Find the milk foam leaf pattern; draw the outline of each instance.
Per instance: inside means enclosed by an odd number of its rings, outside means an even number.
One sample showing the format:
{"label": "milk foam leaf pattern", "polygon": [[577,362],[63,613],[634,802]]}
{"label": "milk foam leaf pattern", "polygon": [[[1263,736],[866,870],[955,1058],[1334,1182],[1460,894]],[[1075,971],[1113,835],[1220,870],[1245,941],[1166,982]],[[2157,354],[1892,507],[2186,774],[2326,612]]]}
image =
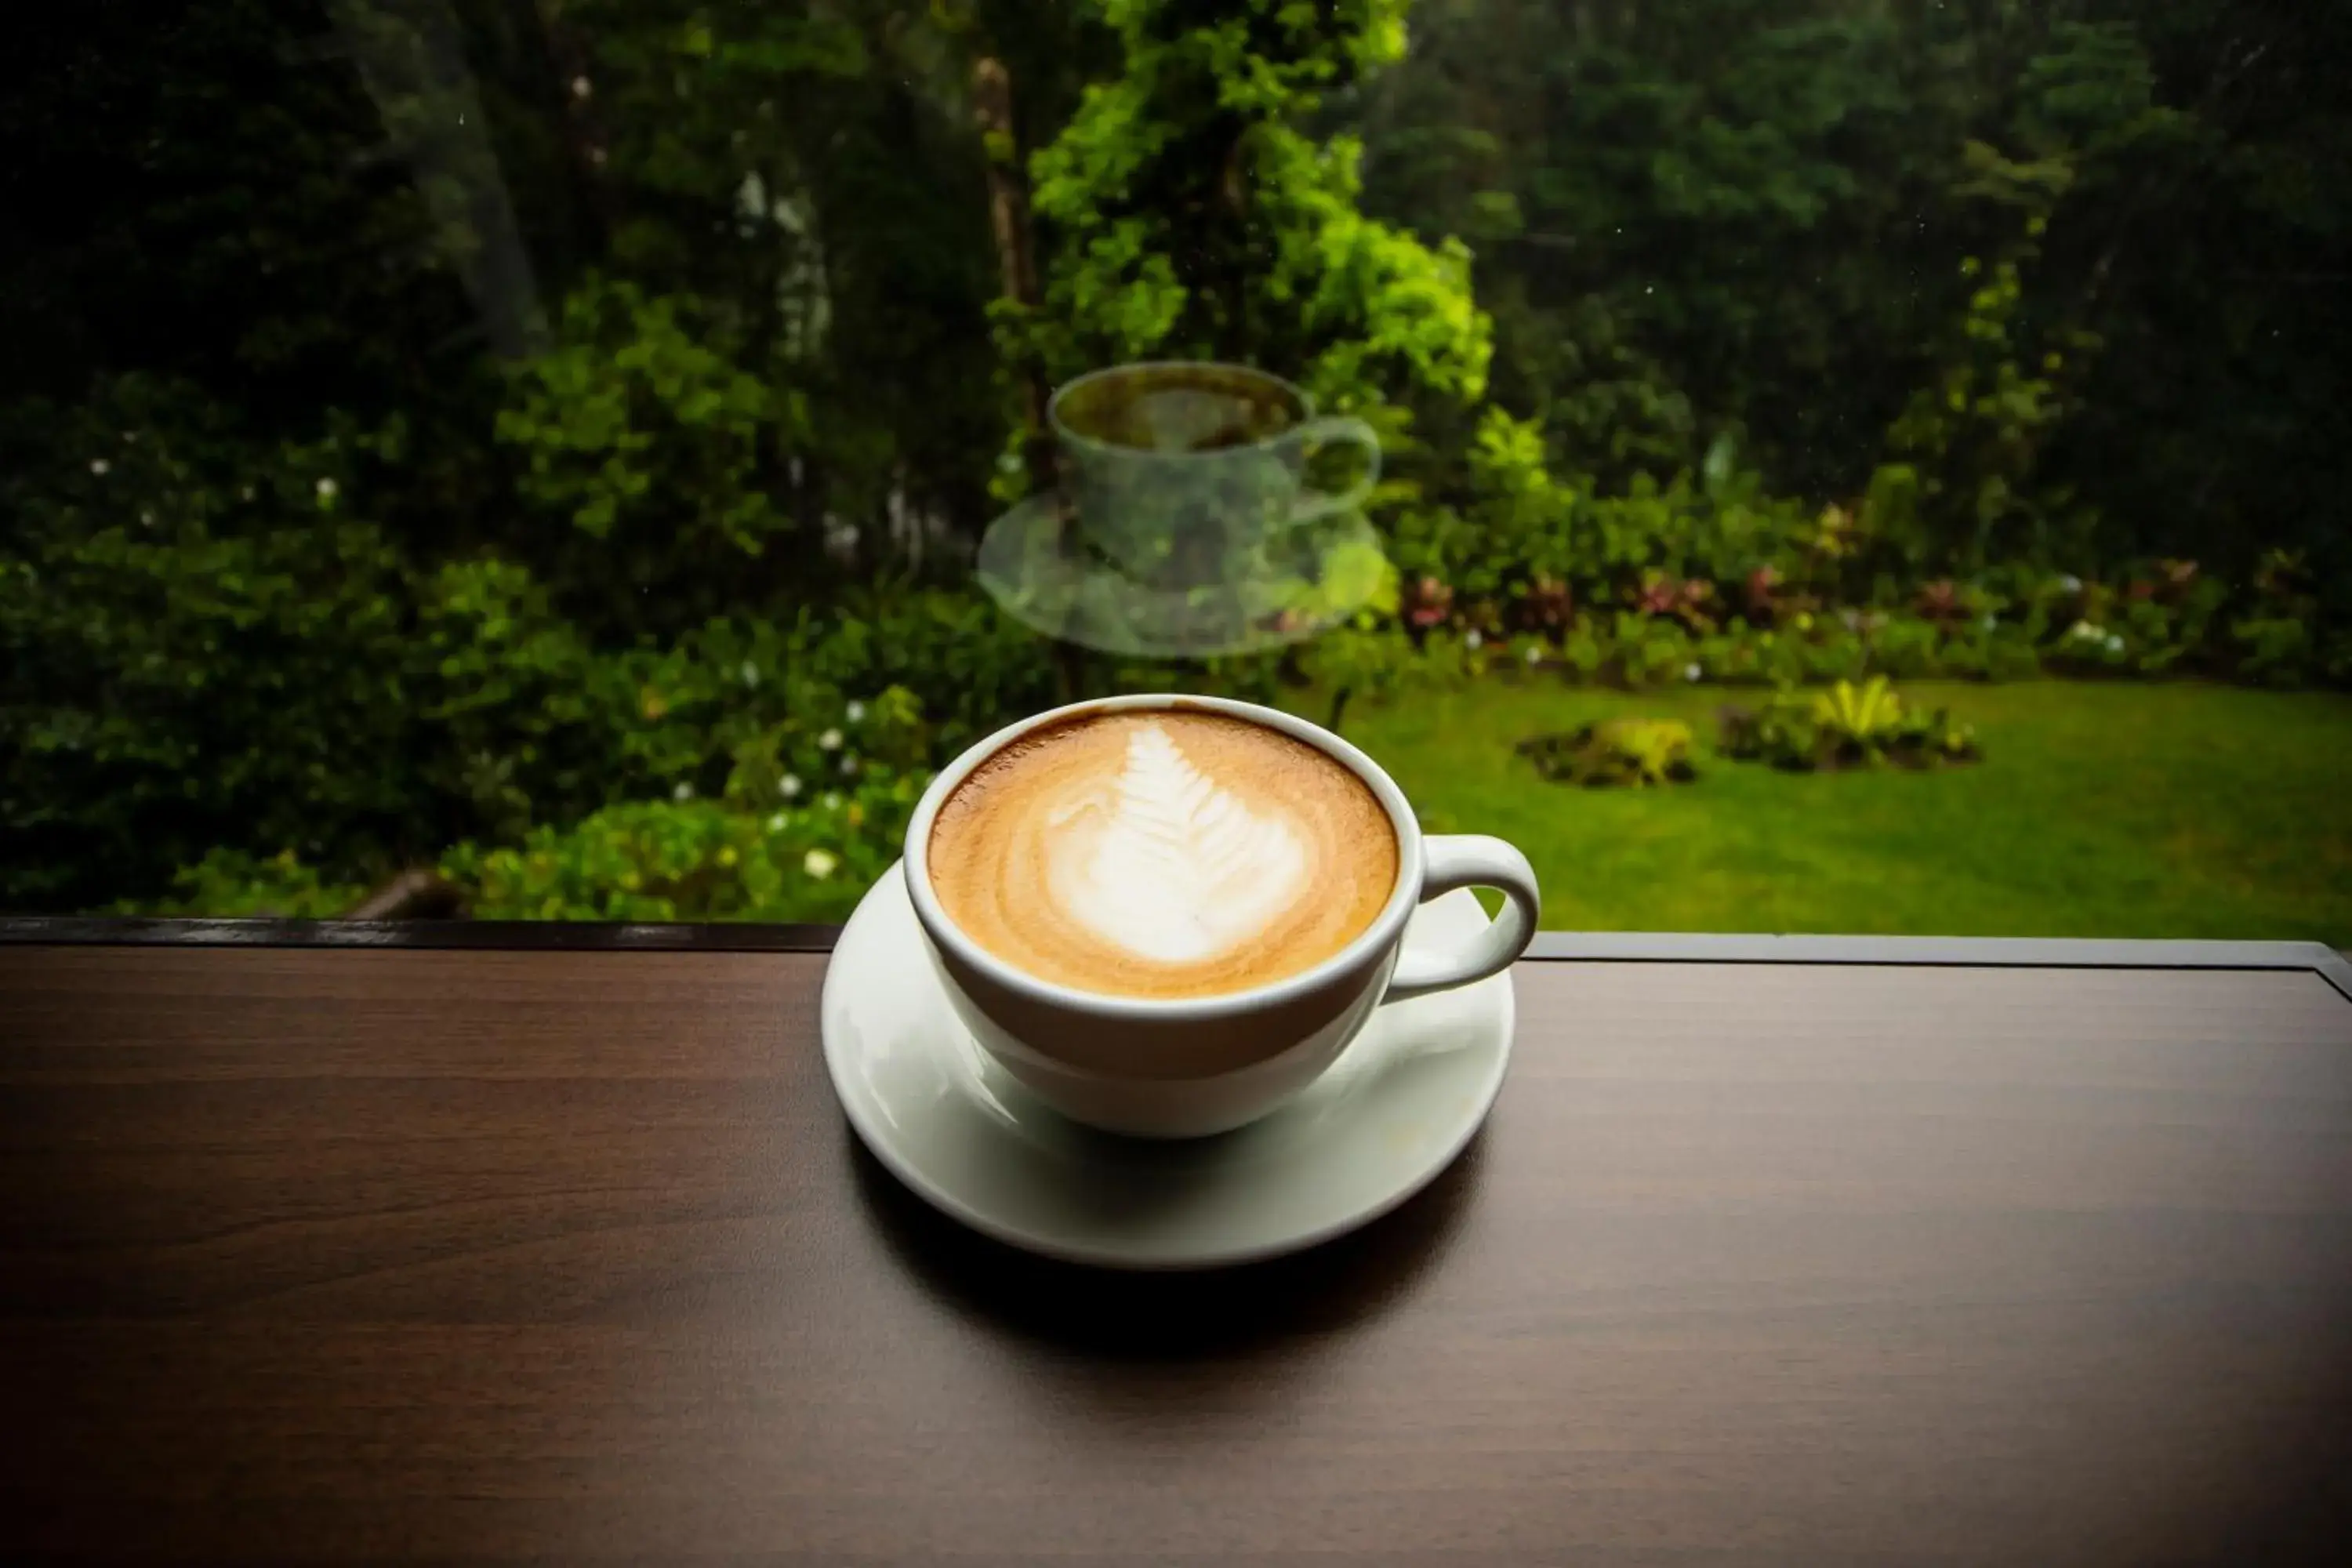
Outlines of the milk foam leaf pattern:
{"label": "milk foam leaf pattern", "polygon": [[1095,831],[1070,835],[1057,858],[1055,876],[1067,908],[1092,930],[1141,956],[1165,963],[1194,962],[1215,956],[1263,930],[1303,894],[1308,858],[1297,833],[1280,819],[1261,816],[1200,772],[1161,726],[1148,723],[1134,730],[1104,817]]}

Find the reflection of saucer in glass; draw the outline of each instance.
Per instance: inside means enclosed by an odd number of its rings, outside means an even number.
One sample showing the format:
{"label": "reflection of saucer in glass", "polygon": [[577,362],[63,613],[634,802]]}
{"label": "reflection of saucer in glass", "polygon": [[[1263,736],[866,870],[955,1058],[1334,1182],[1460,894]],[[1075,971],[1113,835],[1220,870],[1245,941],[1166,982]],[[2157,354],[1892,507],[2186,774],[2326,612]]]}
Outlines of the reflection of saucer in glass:
{"label": "reflection of saucer in glass", "polygon": [[1378,536],[1361,512],[1349,509],[1302,521],[1234,565],[1232,580],[1176,588],[1139,584],[1071,538],[1059,498],[1049,494],[1024,500],[991,525],[980,547],[976,572],[982,585],[1008,613],[1042,634],[1129,658],[1205,657],[1257,651],[1312,637],[1340,624],[1372,599],[1388,571]]}

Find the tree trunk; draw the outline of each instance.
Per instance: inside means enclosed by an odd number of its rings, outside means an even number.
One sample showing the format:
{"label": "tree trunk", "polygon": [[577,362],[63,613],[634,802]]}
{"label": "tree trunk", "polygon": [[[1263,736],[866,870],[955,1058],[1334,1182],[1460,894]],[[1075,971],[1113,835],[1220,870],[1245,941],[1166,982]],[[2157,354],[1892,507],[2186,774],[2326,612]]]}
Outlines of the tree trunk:
{"label": "tree trunk", "polygon": [[412,868],[403,872],[360,901],[341,918],[352,921],[371,921],[396,920],[466,918],[465,891],[427,868]]}
{"label": "tree trunk", "polygon": [[[972,72],[973,117],[983,144],[990,195],[992,230],[998,254],[1003,296],[1029,316],[1038,309],[1040,299],[1034,262],[1028,194],[1016,136],[1010,75],[1000,59],[985,54],[975,62]],[[1052,446],[1045,420],[1048,394],[1043,369],[1031,353],[1013,368],[1021,391],[1024,458],[1034,491],[1050,488],[1055,479]]]}
{"label": "tree trunk", "polygon": [[587,44],[563,15],[562,0],[531,0],[528,16],[537,21],[541,41],[555,75],[563,146],[571,176],[576,218],[590,230],[589,247],[596,261],[605,259],[617,218],[611,184],[604,176],[611,137],[595,103],[592,55]]}
{"label": "tree trunk", "polygon": [[[972,72],[973,118],[982,142],[990,195],[992,232],[999,256],[1002,295],[1031,321],[1041,307],[1027,184],[1015,127],[1010,74],[1001,60],[990,53],[976,59]],[[1051,391],[1033,345],[1024,341],[1018,361],[1010,367],[1019,387],[1023,425],[1023,458],[1032,495],[1059,488],[1055,447],[1045,418]],[[1087,655],[1076,644],[1056,639],[1054,647],[1057,691],[1063,702],[1076,700],[1087,689]],[[1066,510],[1062,527],[1071,525]]]}

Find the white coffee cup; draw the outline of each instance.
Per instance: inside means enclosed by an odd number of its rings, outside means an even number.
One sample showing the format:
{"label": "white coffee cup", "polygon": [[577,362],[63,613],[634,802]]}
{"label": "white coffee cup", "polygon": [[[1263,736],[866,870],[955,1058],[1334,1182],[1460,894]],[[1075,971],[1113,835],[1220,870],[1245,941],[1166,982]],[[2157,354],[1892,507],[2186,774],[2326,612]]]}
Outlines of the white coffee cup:
{"label": "white coffee cup", "polygon": [[[1500,838],[1473,835],[1424,836],[1402,792],[1379,765],[1353,744],[1302,719],[1253,703],[1202,697],[1155,694],[1087,700],[1010,724],[969,749],[935,779],[919,802],[908,827],[903,866],[908,893],[950,1002],[982,1047],[1040,1100],[1076,1121],[1120,1133],[1165,1138],[1213,1134],[1255,1121],[1307,1086],[1333,1063],[1380,1005],[1477,982],[1508,967],[1529,944],[1541,911],[1537,879],[1523,853]],[[1396,887],[1371,923],[1337,954],[1281,981],[1239,992],[1190,999],[1129,998],[1078,990],[1026,973],[971,941],[946,914],[930,882],[927,849],[940,805],[973,769],[1016,738],[1045,726],[1098,712],[1177,709],[1224,714],[1274,729],[1319,749],[1358,775],[1378,797],[1396,835],[1399,870]],[[1507,900],[1502,914],[1457,952],[1402,952],[1404,930],[1416,904],[1468,885],[1499,889]]]}

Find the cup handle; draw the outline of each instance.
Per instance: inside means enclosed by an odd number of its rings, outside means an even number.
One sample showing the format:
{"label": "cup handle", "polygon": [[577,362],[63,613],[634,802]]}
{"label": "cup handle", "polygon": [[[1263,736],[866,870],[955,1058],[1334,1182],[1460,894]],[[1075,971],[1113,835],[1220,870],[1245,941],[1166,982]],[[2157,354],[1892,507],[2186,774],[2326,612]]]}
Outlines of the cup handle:
{"label": "cup handle", "polygon": [[1463,887],[1491,887],[1506,894],[1506,908],[1475,937],[1458,951],[1435,953],[1402,952],[1382,1000],[1383,1004],[1456,987],[1486,978],[1510,966],[1529,945],[1540,918],[1540,894],[1533,869],[1521,850],[1499,838],[1479,834],[1425,837],[1422,902]]}
{"label": "cup handle", "polygon": [[1291,521],[1304,521],[1356,507],[1368,497],[1378,482],[1381,466],[1381,451],[1377,433],[1365,420],[1343,415],[1313,418],[1297,428],[1292,435],[1308,447],[1337,444],[1353,444],[1362,447],[1367,457],[1363,475],[1347,490],[1340,492],[1314,492],[1314,498],[1294,510]]}

